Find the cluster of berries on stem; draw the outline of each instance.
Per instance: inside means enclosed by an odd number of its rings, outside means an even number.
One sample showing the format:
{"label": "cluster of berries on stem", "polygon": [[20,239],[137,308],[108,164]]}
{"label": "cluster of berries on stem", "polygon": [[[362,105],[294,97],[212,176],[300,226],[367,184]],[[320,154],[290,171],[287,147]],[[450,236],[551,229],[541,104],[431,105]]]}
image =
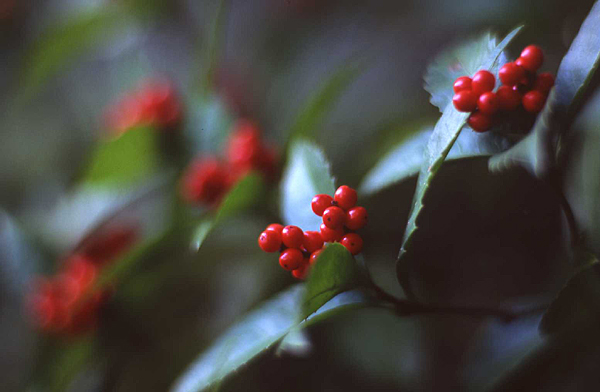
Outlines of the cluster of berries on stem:
{"label": "cluster of berries on stem", "polygon": [[305,231],[295,226],[283,226],[277,223],[269,225],[259,236],[258,243],[262,250],[266,252],[280,252],[279,262],[281,267],[292,272],[293,276],[299,279],[304,279],[310,268],[316,261],[326,242],[339,242],[354,255],[361,252],[363,245],[363,240],[355,231],[366,225],[367,221],[367,212],[364,207],[356,206],[357,200],[356,190],[344,185],[338,188],[333,197],[322,193],[313,197],[311,207],[315,214],[322,217],[322,223],[319,231]]}
{"label": "cluster of berries on stem", "polygon": [[516,61],[507,63],[500,68],[498,75],[502,85],[494,92],[496,80],[493,74],[486,70],[480,70],[471,78],[467,76],[462,76],[456,79],[453,86],[455,94],[453,98],[453,104],[458,111],[471,113],[467,123],[475,132],[484,132],[490,129],[498,120],[498,113],[513,112],[522,108],[527,113],[537,115],[543,108],[549,92],[554,84],[554,76],[549,73],[535,74],[543,62],[543,51],[537,46],[531,45],[526,47]]}
{"label": "cluster of berries on stem", "polygon": [[212,207],[218,206],[222,198],[237,181],[251,171],[255,170],[261,173],[268,179],[274,179],[277,173],[277,153],[273,147],[264,143],[257,125],[249,120],[240,120],[235,126],[225,148],[225,158],[221,159],[215,155],[203,155],[192,161],[184,173],[181,185],[181,194],[186,201],[192,204],[200,204]]}

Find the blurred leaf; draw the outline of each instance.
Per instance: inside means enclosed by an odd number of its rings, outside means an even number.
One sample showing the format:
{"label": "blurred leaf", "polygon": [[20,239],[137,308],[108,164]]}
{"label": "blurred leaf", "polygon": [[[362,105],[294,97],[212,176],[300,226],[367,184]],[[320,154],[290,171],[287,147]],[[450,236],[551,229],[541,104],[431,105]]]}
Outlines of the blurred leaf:
{"label": "blurred leaf", "polygon": [[331,74],[328,79],[323,82],[319,90],[314,93],[304,105],[297,117],[290,131],[288,140],[292,141],[299,138],[313,139],[317,133],[320,125],[327,114],[331,112],[335,105],[346,90],[364,70],[366,66],[354,64],[350,61],[344,61],[342,65]]}
{"label": "blurred leaf", "polygon": [[[432,134],[432,129],[426,129],[399,144],[376,164],[364,178],[359,188],[359,192],[364,195],[369,195],[417,174],[423,162],[425,146]],[[485,133],[465,132],[460,134],[450,151],[446,159],[457,159],[475,156],[486,156],[506,150],[510,145],[509,141],[500,134],[489,132]]]}
{"label": "blurred leaf", "polygon": [[211,18],[213,22],[209,36],[208,34],[209,39],[204,43],[203,48],[206,48],[202,57],[203,59],[202,63],[207,64],[207,66],[204,77],[199,87],[202,88],[204,93],[208,93],[214,85],[214,75],[217,68],[219,57],[219,49],[223,47],[222,43],[225,32],[225,26],[227,19],[229,3],[228,0],[218,0],[214,16]]}
{"label": "blurred leaf", "polygon": [[88,166],[82,177],[82,182],[94,185],[121,187],[125,185],[130,185],[148,177],[155,173],[160,164],[160,156],[158,146],[157,133],[151,127],[139,127],[127,131],[117,139],[100,143],[93,152]]}
{"label": "blurred leaf", "polygon": [[[436,125],[425,149],[425,157],[422,163],[417,183],[417,189],[414,196],[412,208],[405,232],[398,258],[397,267],[398,278],[408,296],[412,296],[408,283],[408,277],[406,265],[406,255],[413,237],[417,229],[417,220],[423,207],[423,200],[431,182],[442,165],[451,148],[458,137],[462,128],[468,119],[469,113],[457,112],[452,103],[448,103],[440,119]],[[520,27],[510,33],[496,46],[495,50],[491,51],[477,68],[482,69],[492,69],[496,63],[501,53],[522,28]]]}
{"label": "blurred leaf", "polygon": [[549,307],[542,318],[540,325],[540,331],[547,334],[554,334],[575,326],[580,325],[593,318],[600,320],[600,263],[592,256],[587,254],[583,256],[588,260],[588,264],[579,270],[569,281]]}
{"label": "blurred leaf", "polygon": [[[219,382],[248,362],[271,347],[288,333],[295,330],[299,323],[305,288],[302,284],[298,284],[281,293],[252,312],[237,324],[233,326],[199,357],[179,378],[171,390],[175,392],[194,392],[203,390]],[[340,294],[331,300],[307,320],[299,325],[309,325],[346,311],[368,305],[363,293],[352,291]]]}
{"label": "blurred leaf", "polygon": [[321,223],[321,218],[313,213],[311,206],[312,198],[317,194],[326,194],[333,195],[335,191],[335,184],[330,172],[330,166],[322,150],[315,145],[305,141],[296,141],[290,147],[288,162],[281,184],[281,197],[280,206],[284,224],[289,225],[295,225],[305,230],[318,230]]}
{"label": "blurred leaf", "polygon": [[265,184],[263,176],[258,173],[250,173],[235,184],[222,201],[215,215],[204,218],[199,225],[194,233],[192,243],[192,247],[195,251],[199,250],[204,240],[215,225],[228,218],[254,205],[261,197],[265,191]]}
{"label": "blurred leaf", "polygon": [[189,111],[190,121],[186,121],[185,128],[186,137],[193,143],[193,153],[201,152],[213,152],[222,150],[229,135],[229,131],[234,122],[234,117],[225,104],[218,96],[211,94],[196,97],[190,106]]}
{"label": "blurred leaf", "polygon": [[557,145],[560,136],[569,129],[585,100],[584,96],[600,61],[600,2],[596,2],[582,25],[569,50],[563,59],[557,73],[554,90],[547,101],[546,106],[537,120],[531,133],[525,139],[508,151],[491,159],[489,163],[490,170],[495,171],[502,170],[514,166],[522,166],[539,178],[544,176],[555,162]]}
{"label": "blurred leaf", "polygon": [[357,285],[359,274],[357,264],[349,251],[342,245],[338,243],[334,243],[328,245],[319,255],[317,261],[311,269],[306,285],[306,291],[302,308],[302,319],[306,318],[339,293],[349,290]]}

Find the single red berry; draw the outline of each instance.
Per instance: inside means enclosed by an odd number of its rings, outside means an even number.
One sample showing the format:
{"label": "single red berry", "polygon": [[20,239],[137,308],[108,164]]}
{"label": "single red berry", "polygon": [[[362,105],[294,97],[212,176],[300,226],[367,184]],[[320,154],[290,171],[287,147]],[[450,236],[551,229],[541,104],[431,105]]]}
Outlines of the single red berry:
{"label": "single red berry", "polygon": [[320,232],[322,237],[325,242],[336,242],[340,240],[344,234],[344,232],[343,228],[333,229],[328,228],[325,224],[321,224],[320,227]]}
{"label": "single red berry", "polygon": [[268,225],[265,231],[274,231],[280,234],[281,234],[284,227],[283,226],[283,225],[277,223],[273,223],[273,224]]}
{"label": "single red berry", "polygon": [[512,86],[520,82],[523,77],[525,77],[525,70],[520,66],[513,62],[509,62],[501,67],[498,73],[499,78],[504,85],[508,86]]}
{"label": "single red berry", "polygon": [[500,86],[496,93],[498,100],[498,105],[500,110],[509,111],[513,111],[518,107],[521,102],[521,96],[518,91],[513,90],[513,88],[509,86],[504,85]]}
{"label": "single red berry", "polygon": [[311,254],[309,260],[309,264],[312,265],[316,262],[318,257],[322,251],[322,249],[316,251]]}
{"label": "single red berry", "polygon": [[300,266],[292,271],[292,275],[296,278],[302,280],[306,279],[307,276],[310,269],[310,266],[307,260],[305,259]]}
{"label": "single red berry", "polygon": [[539,91],[544,94],[548,94],[553,86],[555,81],[554,76],[550,73],[540,73],[536,78],[534,84],[533,89]]}
{"label": "single red berry", "polygon": [[305,231],[304,236],[303,247],[307,252],[312,253],[322,248],[324,243],[323,239],[320,232],[314,231]]}
{"label": "single red berry", "polygon": [[355,190],[348,186],[344,185],[339,187],[336,191],[334,195],[334,200],[338,205],[341,208],[346,211],[355,206],[357,201],[357,194]]}
{"label": "single red berry", "polygon": [[453,96],[453,103],[456,109],[461,112],[471,112],[476,109],[478,96],[474,92],[470,90],[464,90],[457,93]]}
{"label": "single red berry", "polygon": [[346,214],[346,220],[345,224],[348,229],[353,230],[357,230],[365,226],[367,222],[367,212],[365,208],[360,206],[358,206],[349,210]]}
{"label": "single red berry", "polygon": [[269,253],[279,251],[281,247],[282,239],[281,234],[274,230],[264,230],[260,235],[258,239],[258,244],[262,250]]}
{"label": "single red berry", "polygon": [[524,69],[523,66],[523,59],[520,57],[516,59],[514,63],[518,66]]}
{"label": "single red berry", "polygon": [[468,120],[468,124],[474,131],[479,132],[485,132],[491,128],[492,122],[491,117],[487,115],[480,112],[476,112],[471,114]]}
{"label": "single red berry", "polygon": [[294,270],[301,266],[304,259],[302,252],[300,250],[290,248],[285,250],[280,254],[279,261],[281,267],[289,271]]}
{"label": "single red berry", "polygon": [[229,188],[228,176],[229,172],[228,168],[224,165],[215,157],[205,157],[191,163],[183,177],[182,186],[181,190],[184,198],[190,202],[207,204],[214,207],[218,204]]}
{"label": "single red berry", "polygon": [[529,45],[521,52],[520,61],[521,65],[524,69],[528,71],[533,72],[537,71],[543,63],[544,57],[543,52],[541,48],[535,45]]}
{"label": "single red berry", "polygon": [[525,94],[522,99],[522,104],[526,111],[533,113],[539,113],[543,109],[546,99],[546,95],[536,90],[532,90]]}
{"label": "single red berry", "polygon": [[358,234],[354,233],[349,233],[344,235],[340,242],[343,246],[347,248],[351,253],[351,254],[355,255],[361,252],[363,245],[363,240]]}
{"label": "single red berry", "polygon": [[472,82],[471,78],[467,76],[464,76],[457,78],[453,86],[454,92],[457,93],[464,90],[471,90],[472,86],[471,84]]}
{"label": "single red berry", "polygon": [[304,240],[304,236],[303,232],[299,227],[290,225],[285,227],[282,231],[282,240],[285,246],[291,248],[300,249]]}
{"label": "single red berry", "polygon": [[481,95],[478,100],[478,108],[481,113],[489,115],[493,115],[499,108],[499,104],[497,96],[495,93],[490,91],[491,92],[486,92]]}
{"label": "single red berry", "polygon": [[326,194],[320,194],[313,197],[311,204],[312,209],[315,214],[319,216],[322,216],[325,210],[332,205],[333,199],[332,197]]}
{"label": "single red berry", "polygon": [[492,91],[495,85],[495,78],[493,74],[486,70],[480,70],[473,76],[472,81],[472,91],[478,96],[487,91]]}
{"label": "single red berry", "polygon": [[345,212],[339,207],[333,206],[326,209],[323,214],[323,223],[331,229],[335,229],[343,227],[345,220]]}

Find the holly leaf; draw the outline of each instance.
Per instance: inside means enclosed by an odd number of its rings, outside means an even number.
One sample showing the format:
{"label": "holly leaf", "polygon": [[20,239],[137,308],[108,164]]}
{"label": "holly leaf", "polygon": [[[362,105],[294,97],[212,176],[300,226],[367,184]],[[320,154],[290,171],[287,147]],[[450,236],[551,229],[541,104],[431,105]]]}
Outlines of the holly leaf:
{"label": "holly leaf", "polygon": [[304,284],[298,284],[281,293],[265,303],[227,331],[210,346],[183,374],[175,383],[171,390],[175,392],[194,392],[204,390],[218,383],[254,358],[272,347],[290,332],[297,331],[298,326],[306,326],[329,318],[346,311],[367,305],[368,301],[362,293],[357,291],[346,292],[338,295],[322,307],[306,321],[301,322],[302,307],[305,289]]}
{"label": "holly leaf", "polygon": [[[418,226],[417,221],[423,207],[423,200],[432,181],[459,135],[468,118],[469,114],[456,111],[452,103],[447,103],[441,118],[436,125],[425,149],[424,157],[417,182],[417,188],[413,200],[413,204],[398,257],[397,268],[398,278],[407,295],[412,296],[408,283],[407,264],[407,253]],[[485,58],[477,69],[492,69],[496,64],[501,53],[522,28],[518,27],[506,36]]]}
{"label": "holly leaf", "polygon": [[[359,188],[359,192],[364,195],[371,195],[385,188],[416,175],[423,162],[425,149],[427,142],[431,137],[433,129],[425,129],[395,147],[378,162],[366,175]],[[510,147],[510,141],[500,134],[489,132],[485,133],[465,132],[460,134],[446,158],[448,160],[465,158],[477,156],[488,156],[505,150]]]}
{"label": "holly leaf", "polygon": [[334,180],[330,173],[330,166],[322,150],[312,143],[305,141],[296,141],[290,146],[288,162],[281,184],[281,196],[280,200],[281,214],[285,224],[298,226],[304,230],[317,230],[321,223],[321,218],[314,213],[311,208],[312,198],[317,194],[326,194],[333,195],[335,191],[335,185]]}
{"label": "holly leaf", "polygon": [[504,153],[490,159],[489,166],[492,171],[504,170],[514,166],[522,166],[537,177],[542,177],[546,175],[555,162],[557,146],[560,137],[569,129],[584,103],[589,98],[586,93],[600,62],[600,3],[596,2],[582,25],[580,30],[560,64],[556,77],[555,86],[546,103],[544,110],[538,118],[531,133],[519,143]]}

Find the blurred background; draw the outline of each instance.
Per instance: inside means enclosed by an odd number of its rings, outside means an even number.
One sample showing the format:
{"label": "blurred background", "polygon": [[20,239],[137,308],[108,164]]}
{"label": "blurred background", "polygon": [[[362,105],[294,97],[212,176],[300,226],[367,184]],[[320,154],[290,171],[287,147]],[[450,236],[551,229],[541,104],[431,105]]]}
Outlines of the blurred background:
{"label": "blurred background", "polygon": [[[0,390],[165,391],[203,349],[231,324],[262,301],[294,281],[255,245],[257,236],[268,223],[279,221],[275,184],[260,205],[230,217],[214,227],[198,252],[191,251],[188,237],[173,235],[168,222],[180,214],[197,218],[202,211],[182,212],[172,181],[195,155],[219,152],[236,119],[250,119],[260,126],[263,138],[276,147],[285,163],[285,151],[297,113],[333,74],[357,59],[365,68],[328,108],[314,135],[329,160],[337,183],[358,187],[363,177],[386,152],[410,135],[436,123],[439,114],[421,83],[428,61],[449,45],[487,30],[503,35],[521,23],[527,26],[508,51],[513,58],[530,42],[542,46],[546,54],[545,69],[554,73],[593,2],[486,0],[445,1],[339,0],[229,0],[224,7],[215,0],[22,0],[0,0],[0,348]],[[507,324],[493,319],[440,315],[401,318],[383,309],[364,309],[332,319],[307,330],[311,344],[303,352],[266,353],[227,379],[220,389],[240,391],[371,390],[479,390],[540,341],[537,329],[541,313]],[[432,191],[424,221],[432,223],[427,238],[437,245],[417,248],[424,261],[415,272],[422,298],[436,302],[494,307],[506,303],[535,304],[553,297],[572,271],[564,218],[557,200],[549,196],[545,186],[518,170],[498,175],[489,175],[485,159],[466,159],[447,164]],[[135,226],[138,236],[155,247],[148,258],[119,282],[113,298],[102,310],[97,333],[74,341],[40,335],[25,307],[37,275],[54,273],[62,260],[88,238],[93,228]],[[107,109],[149,77],[169,80],[181,104],[182,120],[178,142],[163,142],[163,159],[154,163],[151,176],[88,186],[90,162],[107,139]],[[371,224],[365,234],[365,257],[379,286],[400,297],[394,263],[415,187],[413,180],[402,182],[362,201],[369,211]],[[558,390],[576,390],[594,377],[592,369],[582,369],[583,375],[549,381]],[[117,162],[125,170],[138,157]],[[597,352],[578,360],[597,362]]]}

